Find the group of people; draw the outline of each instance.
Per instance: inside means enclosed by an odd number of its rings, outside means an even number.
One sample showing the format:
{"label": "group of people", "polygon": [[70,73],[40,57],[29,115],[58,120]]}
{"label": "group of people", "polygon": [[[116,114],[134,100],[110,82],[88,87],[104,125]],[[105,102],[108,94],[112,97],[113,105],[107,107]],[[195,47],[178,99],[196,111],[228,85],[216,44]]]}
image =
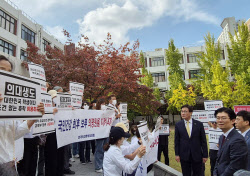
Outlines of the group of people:
{"label": "group of people", "polygon": [[[70,161],[74,161],[74,157],[79,157],[82,164],[91,163],[90,156],[90,147],[95,158],[95,171],[106,176],[119,176],[117,175],[131,176],[135,175],[138,166],[146,152],[146,147],[142,145],[137,125],[132,125],[130,130],[120,121],[121,115],[115,95],[110,95],[107,100],[100,98],[96,101],[89,103],[83,100],[82,109],[88,110],[111,110],[115,111],[115,117],[110,132],[109,137],[95,140],[76,143],[57,148],[56,132],[34,137],[31,132],[32,126],[36,121],[32,120],[19,121],[13,120],[0,120],[0,175],[17,175],[17,171],[20,176],[35,176],[38,170],[38,175],[53,176],[61,176],[65,174],[76,174],[70,168],[71,166]],[[215,111],[216,121],[210,123],[211,127],[215,129],[219,128],[223,132],[217,144],[210,146],[209,152],[211,168],[211,175],[215,176],[219,175],[228,176],[232,175],[237,171],[243,169],[250,171],[250,113],[246,111],[241,111],[235,114],[233,110],[223,107]],[[174,148],[176,161],[181,163],[182,172],[184,176],[200,176],[204,175],[205,165],[208,159],[208,152],[207,141],[203,125],[201,122],[191,118],[193,108],[187,104],[181,107],[181,116],[183,120],[179,121],[175,126],[175,143]],[[165,164],[169,166],[168,147],[168,135],[160,135],[158,146],[158,159],[160,162],[162,151],[165,158]],[[24,153],[23,158],[18,164],[15,160],[15,140],[24,137]],[[12,72],[13,68],[13,64],[4,56],[0,56],[0,70]],[[57,86],[47,92],[51,95],[52,101],[52,105],[56,107],[56,103],[57,92],[63,92],[62,87]],[[36,109],[44,115],[44,106],[41,102]],[[58,109],[54,108],[53,113],[57,113]],[[0,93],[0,95],[0,102],[4,99]],[[126,141],[133,134],[130,142]],[[165,119],[161,116],[161,124]],[[235,126],[239,131],[235,130]]]}

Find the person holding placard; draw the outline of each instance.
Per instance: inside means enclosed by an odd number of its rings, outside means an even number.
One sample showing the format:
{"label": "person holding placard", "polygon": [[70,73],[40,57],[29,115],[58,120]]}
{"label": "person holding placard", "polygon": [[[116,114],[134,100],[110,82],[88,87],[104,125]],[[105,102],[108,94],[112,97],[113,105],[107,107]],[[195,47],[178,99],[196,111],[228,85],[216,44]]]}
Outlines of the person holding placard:
{"label": "person holding placard", "polygon": [[[160,134],[159,137],[158,152],[158,158],[157,156],[158,161],[161,161],[161,153],[163,152],[165,160],[165,164],[168,165],[169,165],[168,147],[168,140],[169,134],[164,135]],[[164,120],[163,116],[161,116],[161,124],[163,124]]]}
{"label": "person holding placard", "polygon": [[[36,121],[37,120],[26,120],[22,122],[14,120],[1,120],[0,123],[0,171],[0,175],[6,174],[5,171],[9,172],[8,173],[7,175],[17,175],[15,167],[15,140],[16,140],[22,137],[27,133],[29,133],[29,131],[31,127]],[[12,72],[13,68],[13,64],[4,56],[0,55],[0,70],[6,71],[8,72]],[[44,104],[40,103],[37,108],[37,110],[44,114]],[[0,93],[0,104],[3,99],[1,92]]]}
{"label": "person holding placard", "polygon": [[117,102],[116,97],[115,95],[110,95],[108,98],[109,104],[107,106],[107,110],[115,110],[115,120],[113,121],[111,129],[118,123],[120,122],[120,120],[121,114],[119,114],[118,109],[116,107]]}
{"label": "person holding placard", "polygon": [[244,137],[247,144],[248,152],[248,165],[247,170],[250,171],[250,112],[248,112],[244,110],[237,112],[236,122],[235,120],[236,129],[237,127],[240,131],[243,137]]}
{"label": "person holding placard", "polygon": [[146,152],[146,148],[145,146],[141,146],[137,155],[132,161],[126,161],[120,147],[123,145],[123,142],[125,138],[129,138],[130,134],[129,133],[125,133],[123,129],[119,127],[114,127],[113,129],[112,127],[109,137],[109,143],[104,146],[104,150],[106,151],[104,154],[103,169],[104,167],[104,176],[121,176],[123,171],[130,174],[137,168],[142,158]]}

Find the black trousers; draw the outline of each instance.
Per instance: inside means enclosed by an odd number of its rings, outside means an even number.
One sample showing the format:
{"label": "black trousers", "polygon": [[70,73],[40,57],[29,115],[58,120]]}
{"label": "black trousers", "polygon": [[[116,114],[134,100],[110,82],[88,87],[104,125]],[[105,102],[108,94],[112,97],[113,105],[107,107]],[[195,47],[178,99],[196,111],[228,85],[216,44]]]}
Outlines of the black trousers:
{"label": "black trousers", "polygon": [[44,155],[45,157],[45,176],[63,176],[63,174],[64,168],[63,170],[64,164],[64,152],[63,147],[57,149],[57,145],[56,134],[55,132],[48,134],[45,145]]}
{"label": "black trousers", "polygon": [[39,152],[38,167],[38,172],[37,176],[43,176],[44,174],[44,165],[45,161],[44,154],[44,146],[40,145],[39,146]]}
{"label": "black trousers", "polygon": [[194,161],[191,155],[191,153],[188,161],[185,161],[181,159],[181,165],[183,176],[199,176],[203,175],[202,172],[203,171],[202,158],[201,158],[200,162],[198,162]]}
{"label": "black trousers", "polygon": [[213,172],[216,162],[218,150],[214,150],[210,149],[209,152],[210,161],[211,171],[211,175],[213,175]]}
{"label": "black trousers", "polygon": [[163,152],[165,159],[165,164],[168,165],[169,165],[169,161],[168,150],[168,145],[158,145],[158,158],[157,156],[158,161],[161,161],[161,153]]}
{"label": "black trousers", "polygon": [[36,137],[32,138],[24,138],[24,151],[23,158],[20,162],[19,164],[18,171],[20,176],[35,176],[36,174],[37,163],[38,155],[38,143],[39,137]]}

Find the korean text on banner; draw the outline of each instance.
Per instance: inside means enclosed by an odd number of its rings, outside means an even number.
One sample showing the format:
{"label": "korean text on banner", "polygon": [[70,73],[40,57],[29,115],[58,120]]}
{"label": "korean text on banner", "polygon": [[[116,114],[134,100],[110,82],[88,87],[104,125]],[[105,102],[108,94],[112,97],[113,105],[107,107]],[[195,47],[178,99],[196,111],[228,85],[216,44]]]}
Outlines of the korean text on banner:
{"label": "korean text on banner", "polygon": [[236,105],[235,107],[234,105],[234,110],[236,114],[240,111],[243,110],[250,112],[250,105]]}
{"label": "korean text on banner", "polygon": [[169,124],[162,124],[160,130],[159,135],[169,135]]}
{"label": "korean text on banner", "polygon": [[198,120],[199,121],[203,123],[207,123],[208,121],[207,111],[202,111],[196,110],[194,111],[193,111],[192,115],[192,119]]}
{"label": "korean text on banner", "polygon": [[3,99],[0,104],[0,119],[34,119],[41,118],[42,114],[41,113],[37,111],[37,107],[41,100],[40,97],[41,93],[40,88],[40,84],[25,77],[15,74],[9,72],[1,71],[0,72],[0,78],[1,82],[0,87],[0,92],[2,95]]}
{"label": "korean text on banner", "polygon": [[37,136],[38,135],[51,133],[55,131],[54,120],[54,116],[51,112],[51,114],[45,114],[44,113],[43,118],[42,118],[36,121],[33,126],[33,136]]}
{"label": "korean text on banner", "polygon": [[69,87],[70,85],[70,92],[73,96],[74,95],[82,96],[84,91],[84,84],[79,83],[75,82],[70,82]]}
{"label": "korean text on banner", "polygon": [[72,109],[72,96],[70,94],[66,93],[57,93],[57,97],[55,99],[56,103],[56,107],[58,108],[71,109]]}
{"label": "korean text on banner", "polygon": [[212,122],[216,122],[216,118],[214,114],[216,112],[214,111],[207,111],[208,119],[208,121]]}
{"label": "korean text on banner", "polygon": [[30,63],[29,65],[28,63],[29,70],[30,78],[35,78],[41,80],[46,81],[45,71],[44,70],[43,66],[32,63]]}
{"label": "korean text on banner", "polygon": [[209,139],[209,143],[213,143],[218,144],[219,143],[219,139],[222,134],[223,134],[222,130],[218,128],[216,129],[210,128],[209,131],[209,137],[208,135]]}
{"label": "korean text on banner", "polygon": [[220,100],[208,100],[204,101],[205,110],[216,110],[222,107],[223,107],[223,102]]}
{"label": "korean text on banner", "polygon": [[57,141],[58,148],[59,148],[68,144],[74,143],[77,142],[90,140],[104,138],[108,137],[112,123],[115,117],[115,111],[111,110],[110,111],[94,110],[88,111],[81,109],[77,109],[75,110],[60,110],[56,113],[55,118],[55,125],[56,129]]}

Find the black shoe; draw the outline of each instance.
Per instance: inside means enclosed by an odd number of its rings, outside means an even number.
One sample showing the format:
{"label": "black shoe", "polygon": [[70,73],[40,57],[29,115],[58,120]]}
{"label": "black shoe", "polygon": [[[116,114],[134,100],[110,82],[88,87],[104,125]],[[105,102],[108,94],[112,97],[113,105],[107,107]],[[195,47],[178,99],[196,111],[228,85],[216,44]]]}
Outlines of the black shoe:
{"label": "black shoe", "polygon": [[89,161],[86,162],[92,164],[92,163],[93,162],[89,160]]}
{"label": "black shoe", "polygon": [[64,174],[73,175],[75,174],[75,172],[69,169],[65,170],[64,169]]}
{"label": "black shoe", "polygon": [[72,167],[72,164],[69,163],[69,167]]}

